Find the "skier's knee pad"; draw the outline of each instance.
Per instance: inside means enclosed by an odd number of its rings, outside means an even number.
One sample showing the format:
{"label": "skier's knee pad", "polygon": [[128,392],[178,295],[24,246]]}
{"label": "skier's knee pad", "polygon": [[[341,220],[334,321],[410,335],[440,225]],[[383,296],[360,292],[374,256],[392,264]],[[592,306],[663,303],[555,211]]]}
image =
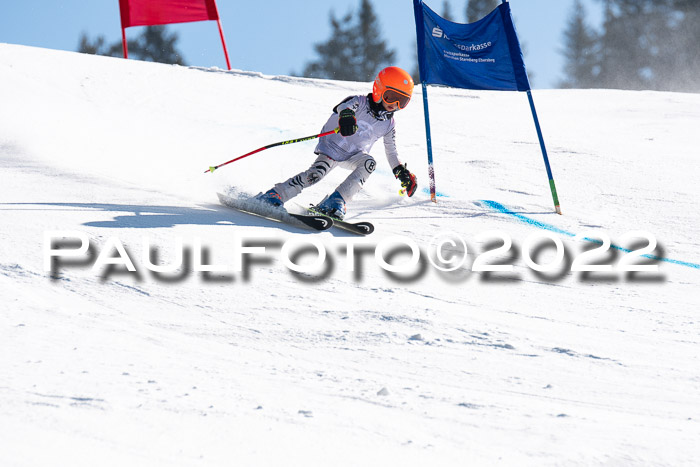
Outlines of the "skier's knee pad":
{"label": "skier's knee pad", "polygon": [[371,156],[368,155],[367,157],[363,159],[363,164],[364,168],[367,173],[367,175],[371,174],[375,169],[376,167],[376,163],[375,159]]}

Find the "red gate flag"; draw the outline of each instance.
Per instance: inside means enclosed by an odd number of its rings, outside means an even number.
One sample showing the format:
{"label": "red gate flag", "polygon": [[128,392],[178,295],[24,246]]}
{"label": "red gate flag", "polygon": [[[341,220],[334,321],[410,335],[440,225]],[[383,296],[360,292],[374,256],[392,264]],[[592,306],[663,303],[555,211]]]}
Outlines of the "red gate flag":
{"label": "red gate flag", "polygon": [[160,25],[164,24],[212,20],[219,20],[215,0],[120,0],[120,7],[122,27]]}
{"label": "red gate flag", "polygon": [[127,44],[125,33],[126,28],[134,26],[147,26],[213,20],[217,21],[228,68],[231,69],[230,63],[219,16],[215,0],[119,0],[122,30],[124,57],[128,58]]}

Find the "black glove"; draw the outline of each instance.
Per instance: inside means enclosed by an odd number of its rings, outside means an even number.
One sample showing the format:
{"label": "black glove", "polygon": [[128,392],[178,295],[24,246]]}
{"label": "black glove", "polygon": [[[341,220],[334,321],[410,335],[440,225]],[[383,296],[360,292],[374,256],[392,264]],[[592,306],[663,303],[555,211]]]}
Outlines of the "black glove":
{"label": "black glove", "polygon": [[401,181],[401,186],[405,189],[405,193],[410,197],[415,193],[417,186],[417,180],[414,174],[407,170],[406,164],[402,165],[398,165],[392,170],[395,177]]}
{"label": "black glove", "polygon": [[340,134],[345,137],[353,135],[357,130],[357,124],[354,111],[350,109],[343,109],[340,113],[338,123],[340,130]]}

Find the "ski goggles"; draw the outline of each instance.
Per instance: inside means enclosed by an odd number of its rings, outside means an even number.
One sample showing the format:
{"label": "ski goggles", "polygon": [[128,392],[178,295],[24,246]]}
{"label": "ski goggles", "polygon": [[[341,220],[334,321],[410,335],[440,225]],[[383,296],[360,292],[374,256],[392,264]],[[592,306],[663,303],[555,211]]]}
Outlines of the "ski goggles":
{"label": "ski goggles", "polygon": [[392,88],[388,88],[383,92],[382,97],[383,101],[388,104],[397,104],[400,109],[404,109],[409,102],[411,98],[411,96],[405,93]]}

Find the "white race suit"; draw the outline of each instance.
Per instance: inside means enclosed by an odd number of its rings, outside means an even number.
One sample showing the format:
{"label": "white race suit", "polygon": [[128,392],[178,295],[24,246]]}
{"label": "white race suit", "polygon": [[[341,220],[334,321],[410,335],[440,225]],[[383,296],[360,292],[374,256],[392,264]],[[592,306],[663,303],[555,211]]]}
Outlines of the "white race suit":
{"label": "white race suit", "polygon": [[314,152],[319,156],[308,169],[273,187],[280,196],[283,203],[297,195],[305,188],[318,182],[337,166],[351,170],[350,174],[336,189],[347,203],[362,187],[375,168],[376,162],[369,152],[376,141],[383,138],[387,159],[392,169],[400,164],[395,141],[395,124],[392,112],[387,112],[380,103],[374,103],[370,95],[365,96],[361,95],[348,97],[333,109],[334,111],[324,126],[322,132],[331,131],[338,127],[339,113],[346,108],[354,111],[358,129],[353,135],[345,137],[337,133],[320,138]]}

